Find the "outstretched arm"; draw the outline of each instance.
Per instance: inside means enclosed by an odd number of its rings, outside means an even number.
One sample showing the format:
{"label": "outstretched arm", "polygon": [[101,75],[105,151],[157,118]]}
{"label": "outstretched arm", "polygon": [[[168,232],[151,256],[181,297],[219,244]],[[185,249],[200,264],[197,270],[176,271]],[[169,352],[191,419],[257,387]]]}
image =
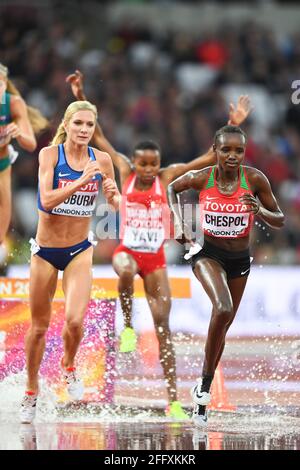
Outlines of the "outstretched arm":
{"label": "outstretched arm", "polygon": [[161,169],[160,174],[162,183],[166,186],[179,177],[190,171],[196,170],[200,170],[214,164],[216,160],[215,153],[212,146],[206,153],[187,163],[172,164],[165,168]]}
{"label": "outstretched arm", "polygon": [[[249,207],[249,211],[260,218],[264,222],[272,228],[278,229],[284,226],[284,216],[272,191],[268,178],[259,170],[252,168],[247,168],[247,175],[255,196],[250,195],[251,194],[246,194],[241,197],[240,201]],[[255,197],[256,195],[259,201]]]}
{"label": "outstretched arm", "polygon": [[[162,182],[167,186],[170,182],[189,171],[194,170],[199,170],[212,165],[216,162],[216,158],[215,153],[212,146],[206,153],[187,163],[175,164],[169,166],[161,170],[161,174]],[[228,124],[238,126],[245,121],[252,110],[253,109],[248,95],[241,95],[238,100],[236,108],[233,103],[230,103],[229,115],[229,119]]]}
{"label": "outstretched arm", "polygon": [[[99,123],[97,122],[93,139],[95,146],[101,150],[107,152],[111,156],[113,163],[120,173],[121,180],[126,179],[132,171],[132,166],[130,160],[124,155],[116,151],[112,145],[107,139],[104,135],[103,131]],[[83,74],[77,69],[74,73],[66,77],[66,81],[70,84],[72,91],[76,99],[80,101],[87,100],[84,90],[83,85]]]}

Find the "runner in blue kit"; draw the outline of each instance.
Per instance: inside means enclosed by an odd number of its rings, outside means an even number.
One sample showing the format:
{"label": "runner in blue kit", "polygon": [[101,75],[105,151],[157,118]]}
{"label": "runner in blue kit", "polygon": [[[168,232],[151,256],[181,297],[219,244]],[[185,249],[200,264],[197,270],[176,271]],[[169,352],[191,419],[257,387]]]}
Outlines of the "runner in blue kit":
{"label": "runner in blue kit", "polygon": [[21,408],[21,422],[30,423],[34,419],[38,393],[38,373],[45,347],[45,335],[51,318],[51,306],[57,285],[58,271],[63,271],[63,289],[65,297],[65,311],[66,319],[63,331],[64,353],[60,364],[70,398],[81,399],[84,392],[83,382],[78,378],[74,363],[76,354],[83,334],[83,320],[90,296],[91,284],[92,249],[93,240],[89,233],[90,220],[96,205],[96,198],[101,184],[103,193],[110,205],[118,209],[120,196],[114,178],[114,172],[111,158],[107,153],[91,148],[88,144],[94,133],[97,116],[96,107],[87,101],[70,103],[66,111],[64,117],[50,146],[42,149],[39,156],[39,185],[38,198],[39,218],[36,239],[31,239],[30,306],[32,323],[26,338],[27,387]]}

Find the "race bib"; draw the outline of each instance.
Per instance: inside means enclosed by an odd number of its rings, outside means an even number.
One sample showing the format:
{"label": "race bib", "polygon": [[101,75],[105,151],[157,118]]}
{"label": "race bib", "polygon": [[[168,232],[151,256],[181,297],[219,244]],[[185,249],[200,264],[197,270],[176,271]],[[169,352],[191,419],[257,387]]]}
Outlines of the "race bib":
{"label": "race bib", "polygon": [[[52,210],[52,214],[60,215],[64,215],[78,217],[91,217],[95,208],[99,185],[98,180],[94,181],[91,181],[82,187],[68,198]],[[73,181],[60,179],[59,182],[58,188],[63,188],[74,182]]]}
{"label": "race bib", "polygon": [[126,212],[126,221],[123,236],[123,242],[124,246],[137,251],[148,253],[156,253],[162,245],[165,239],[165,232],[163,224],[162,215],[163,209],[161,205],[148,208],[142,205],[134,203],[127,203]]}
{"label": "race bib", "polygon": [[244,212],[240,213],[231,213],[211,212],[205,211],[203,214],[202,226],[204,231],[209,235],[216,237],[227,238],[225,237],[233,238],[241,235],[245,232],[249,225],[249,213]]}

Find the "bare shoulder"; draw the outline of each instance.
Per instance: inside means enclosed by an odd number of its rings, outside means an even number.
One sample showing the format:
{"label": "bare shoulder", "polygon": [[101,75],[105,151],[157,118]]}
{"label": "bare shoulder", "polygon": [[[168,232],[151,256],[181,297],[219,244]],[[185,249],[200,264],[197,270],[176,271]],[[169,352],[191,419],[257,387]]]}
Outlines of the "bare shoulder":
{"label": "bare shoulder", "polygon": [[40,163],[51,161],[56,163],[58,158],[58,145],[52,145],[44,147],[40,150],[39,156],[39,159]]}
{"label": "bare shoulder", "polygon": [[268,179],[264,173],[256,168],[247,166],[244,166],[244,170],[245,169],[250,183],[257,183],[265,181],[265,182],[269,180]]}
{"label": "bare shoulder", "polygon": [[[208,176],[210,172],[212,167],[206,167],[206,168],[199,170],[192,170],[188,171],[177,179],[182,178],[193,180],[204,179]],[[160,178],[163,179],[164,175],[164,173],[159,173]]]}
{"label": "bare shoulder", "polygon": [[104,164],[104,165],[111,164],[112,160],[109,154],[106,152],[101,151],[93,147],[90,147],[93,151],[96,158],[98,162]]}
{"label": "bare shoulder", "polygon": [[11,95],[10,101],[11,105],[12,112],[15,113],[13,112],[17,113],[18,112],[26,109],[26,104],[24,99],[19,95]]}
{"label": "bare shoulder", "polygon": [[90,146],[89,146],[93,151],[97,159],[99,158],[110,159],[111,159],[110,155],[106,152],[100,150],[94,147]]}
{"label": "bare shoulder", "polygon": [[191,170],[191,173],[194,173],[200,175],[198,176],[203,175],[207,175],[205,176],[209,175],[213,167],[214,166],[210,166],[203,168],[199,170]]}
{"label": "bare shoulder", "polygon": [[10,97],[10,101],[12,105],[26,105],[25,100],[19,95],[11,94]]}
{"label": "bare shoulder", "polygon": [[202,181],[202,180],[206,180],[210,173],[212,168],[211,166],[198,170],[192,170],[187,173],[190,177],[192,179]]}
{"label": "bare shoulder", "polygon": [[211,166],[200,170],[193,170],[188,172],[189,178],[190,178],[191,186],[195,189],[201,191],[204,187],[208,179],[212,169],[212,167]]}
{"label": "bare shoulder", "polygon": [[189,189],[194,189],[198,191],[202,190],[207,180],[211,170],[210,166],[200,170],[191,170],[176,179],[169,185],[174,187],[176,191],[180,192]]}

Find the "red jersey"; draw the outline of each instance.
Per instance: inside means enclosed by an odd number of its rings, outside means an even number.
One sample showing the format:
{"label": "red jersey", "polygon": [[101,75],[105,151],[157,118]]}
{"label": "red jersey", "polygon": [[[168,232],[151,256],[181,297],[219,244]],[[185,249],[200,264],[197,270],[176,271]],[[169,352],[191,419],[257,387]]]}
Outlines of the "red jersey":
{"label": "red jersey", "polygon": [[244,204],[239,201],[239,197],[245,194],[253,194],[250,188],[246,172],[242,165],[239,169],[239,182],[237,190],[232,195],[226,195],[220,192],[217,186],[216,179],[216,166],[213,166],[210,172],[205,189],[201,191],[199,196],[200,210],[200,216],[201,224],[204,234],[214,237],[235,239],[248,236],[252,226],[254,217],[253,213],[249,212],[249,208]]}
{"label": "red jersey", "polygon": [[170,214],[167,202],[166,192],[157,175],[150,189],[143,191],[135,189],[136,174],[132,173],[126,181],[123,188],[122,195],[121,218],[121,228],[120,232],[123,245],[132,250],[147,253],[157,253],[168,236],[167,229],[170,219]]}

